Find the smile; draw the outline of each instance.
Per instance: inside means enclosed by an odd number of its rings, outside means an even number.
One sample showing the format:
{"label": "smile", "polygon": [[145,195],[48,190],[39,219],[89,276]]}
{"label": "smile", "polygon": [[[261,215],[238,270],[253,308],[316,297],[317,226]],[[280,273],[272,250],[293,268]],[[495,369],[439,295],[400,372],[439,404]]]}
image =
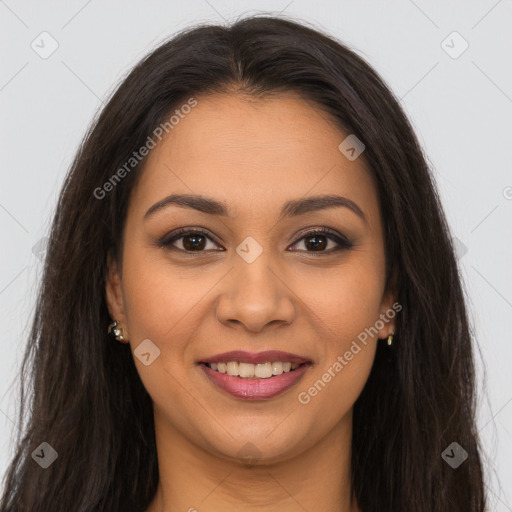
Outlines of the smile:
{"label": "smile", "polygon": [[[235,360],[228,363],[201,363],[199,366],[216,389],[242,400],[267,400],[282,394],[300,381],[306,372],[311,367],[311,363],[294,364],[292,370],[292,363],[280,361],[256,364],[246,363],[239,363]],[[241,377],[240,372],[245,375],[255,373],[254,377]],[[273,375],[266,377],[271,369]],[[225,367],[226,372],[219,371],[219,364],[222,371]],[[228,364],[230,372],[235,375],[230,375],[228,371]],[[256,374],[263,375],[257,378]]]}
{"label": "smile", "polygon": [[233,376],[237,376],[241,378],[252,378],[265,379],[280,375],[297,369],[301,365],[288,362],[283,362],[279,361],[262,363],[258,364],[246,363],[235,361],[224,363],[206,363],[210,368],[215,371]]}
{"label": "smile", "polygon": [[236,351],[217,355],[199,362],[200,367],[215,387],[237,398],[248,400],[256,400],[269,399],[279,395],[297,383],[312,364],[310,360],[297,355],[279,351],[269,351],[256,354],[242,351]]}

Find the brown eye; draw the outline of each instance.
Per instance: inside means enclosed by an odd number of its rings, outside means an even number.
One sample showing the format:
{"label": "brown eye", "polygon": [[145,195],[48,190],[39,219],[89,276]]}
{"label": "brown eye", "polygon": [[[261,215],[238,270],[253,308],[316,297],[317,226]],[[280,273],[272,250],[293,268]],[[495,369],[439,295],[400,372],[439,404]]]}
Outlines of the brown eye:
{"label": "brown eye", "polygon": [[[219,246],[213,241],[214,240],[203,231],[191,230],[185,230],[183,229],[166,236],[158,242],[158,246],[173,249],[185,252],[205,252],[211,250],[220,250],[215,248]],[[208,242],[212,242],[209,248],[208,246]]]}
{"label": "brown eye", "polygon": [[329,238],[325,236],[321,235],[311,235],[304,238],[306,248],[316,251],[317,250],[325,250],[328,245]]}
{"label": "brown eye", "polygon": [[[197,252],[224,251],[205,231],[195,230],[180,229],[180,230],[165,236],[158,242],[158,246],[187,253]],[[292,249],[292,251],[323,254],[329,254],[343,250],[349,249],[354,246],[345,237],[325,228],[308,232],[295,242],[291,247],[304,243],[304,249]]]}
{"label": "brown eye", "polygon": [[[299,248],[300,251],[305,252],[327,253],[328,254],[353,247],[353,244],[351,243],[343,237],[329,230],[323,229],[312,231],[307,233],[294,243],[292,247],[297,245],[302,242],[304,244],[305,250]],[[333,244],[329,248],[329,241]],[[292,250],[297,251],[297,248]]]}
{"label": "brown eye", "polygon": [[190,234],[181,237],[183,246],[187,250],[201,250],[205,248],[206,244],[206,237],[201,234]]}

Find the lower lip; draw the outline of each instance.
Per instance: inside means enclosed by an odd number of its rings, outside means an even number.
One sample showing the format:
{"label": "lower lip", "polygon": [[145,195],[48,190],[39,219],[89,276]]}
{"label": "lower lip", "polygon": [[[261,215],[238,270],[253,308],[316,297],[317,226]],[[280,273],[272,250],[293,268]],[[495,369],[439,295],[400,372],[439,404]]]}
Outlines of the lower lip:
{"label": "lower lip", "polygon": [[242,378],[218,372],[201,363],[200,366],[210,380],[220,388],[235,397],[248,400],[256,400],[272,398],[282,393],[291,387],[300,380],[309,367],[309,363],[303,364],[293,371],[285,372],[280,375],[264,379],[254,379]]}

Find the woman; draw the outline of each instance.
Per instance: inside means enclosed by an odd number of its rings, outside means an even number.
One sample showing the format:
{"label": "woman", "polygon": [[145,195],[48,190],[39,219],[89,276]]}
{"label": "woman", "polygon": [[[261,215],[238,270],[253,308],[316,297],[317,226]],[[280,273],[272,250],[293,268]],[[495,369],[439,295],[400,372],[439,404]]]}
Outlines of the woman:
{"label": "woman", "polygon": [[485,501],[479,441],[476,434],[473,356],[465,302],[448,227],[430,171],[412,129],[397,100],[370,66],[344,45],[306,25],[282,18],[256,15],[226,27],[207,25],[187,30],[155,50],[134,68],[110,99],[85,138],[63,187],[51,232],[41,290],[22,372],[31,376],[31,411],[6,478],[1,511],[287,511],[414,512],[485,511]]}

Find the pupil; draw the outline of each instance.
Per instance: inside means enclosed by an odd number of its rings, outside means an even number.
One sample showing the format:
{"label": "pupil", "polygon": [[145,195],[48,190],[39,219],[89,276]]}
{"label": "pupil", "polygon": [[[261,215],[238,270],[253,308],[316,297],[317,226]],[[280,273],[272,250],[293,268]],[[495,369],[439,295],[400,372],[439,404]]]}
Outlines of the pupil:
{"label": "pupil", "polygon": [[[309,249],[311,247],[314,249],[325,249],[326,245],[325,241],[325,237],[321,236],[312,236],[306,238],[306,245]],[[307,241],[310,240],[317,241],[312,243]]]}
{"label": "pupil", "polygon": [[[203,249],[205,245],[205,237],[202,235],[188,235],[183,238],[183,244],[186,250],[192,250]],[[192,242],[191,243],[188,241],[192,240]]]}

